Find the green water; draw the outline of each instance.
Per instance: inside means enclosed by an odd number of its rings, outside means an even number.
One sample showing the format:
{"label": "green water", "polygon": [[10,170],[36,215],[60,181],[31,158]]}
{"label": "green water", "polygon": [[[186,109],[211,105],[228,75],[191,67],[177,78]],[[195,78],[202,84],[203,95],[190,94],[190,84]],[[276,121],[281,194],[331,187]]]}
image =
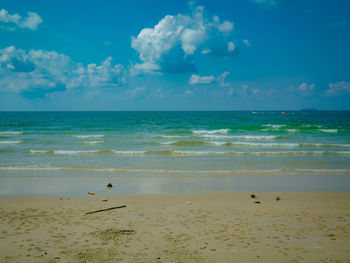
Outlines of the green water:
{"label": "green water", "polygon": [[273,182],[278,182],[279,189],[293,191],[304,190],[350,190],[349,180],[350,172],[350,112],[299,112],[281,113],[283,112],[0,112],[0,194],[5,195],[13,194],[80,195],[85,193],[86,185],[104,193],[104,182],[113,181],[117,186],[110,193],[170,193],[228,191],[247,191],[251,190],[272,191]]}

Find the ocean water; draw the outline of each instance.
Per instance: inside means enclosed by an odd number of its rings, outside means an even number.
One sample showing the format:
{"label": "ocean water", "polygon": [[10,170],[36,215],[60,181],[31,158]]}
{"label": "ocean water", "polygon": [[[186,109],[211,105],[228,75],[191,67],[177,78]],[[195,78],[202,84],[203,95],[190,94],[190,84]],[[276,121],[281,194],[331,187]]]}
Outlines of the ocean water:
{"label": "ocean water", "polygon": [[[249,112],[228,112],[0,112],[0,195],[85,195],[89,190],[99,194],[152,193],[195,193],[225,191],[314,191],[318,190],[343,191],[350,191],[350,112],[300,111],[286,113],[268,111]],[[110,191],[105,189],[106,182],[112,182],[114,186]]]}

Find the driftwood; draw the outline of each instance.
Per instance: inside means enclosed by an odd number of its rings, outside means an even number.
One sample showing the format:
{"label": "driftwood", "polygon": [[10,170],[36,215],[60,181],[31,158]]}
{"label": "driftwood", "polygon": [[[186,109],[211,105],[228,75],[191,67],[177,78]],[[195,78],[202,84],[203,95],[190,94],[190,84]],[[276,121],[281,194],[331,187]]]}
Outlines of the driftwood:
{"label": "driftwood", "polygon": [[87,214],[91,214],[101,212],[115,209],[124,208],[126,207],[126,205],[122,205],[122,206],[107,208],[108,209],[104,209],[88,212],[85,213]]}

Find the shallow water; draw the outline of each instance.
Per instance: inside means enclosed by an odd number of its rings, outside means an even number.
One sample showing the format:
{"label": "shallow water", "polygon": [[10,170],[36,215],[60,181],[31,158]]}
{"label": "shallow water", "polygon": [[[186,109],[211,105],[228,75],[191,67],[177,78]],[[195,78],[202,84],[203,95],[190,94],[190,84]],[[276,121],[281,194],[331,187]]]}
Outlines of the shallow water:
{"label": "shallow water", "polygon": [[[0,112],[0,195],[36,194],[55,195],[59,194],[78,195],[87,192],[80,186],[87,184],[90,188],[98,182],[98,189],[104,189],[105,181],[124,182],[122,187],[118,189],[119,193],[172,193],[234,191],[304,191],[324,190],[341,191],[350,190],[349,180],[350,172],[350,112],[307,112],[299,111],[286,114],[279,112]],[[63,184],[69,191],[62,190]],[[275,188],[270,187],[278,181]]]}

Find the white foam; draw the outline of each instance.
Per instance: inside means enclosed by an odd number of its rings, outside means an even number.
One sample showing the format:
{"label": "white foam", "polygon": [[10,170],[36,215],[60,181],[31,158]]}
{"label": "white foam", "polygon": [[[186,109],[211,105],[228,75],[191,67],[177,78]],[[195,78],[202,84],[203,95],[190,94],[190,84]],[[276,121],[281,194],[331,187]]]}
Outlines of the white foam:
{"label": "white foam", "polygon": [[183,156],[198,156],[215,155],[224,155],[225,153],[226,152],[222,152],[206,151],[174,151],[173,153],[174,155]]}
{"label": "white foam", "polygon": [[221,129],[217,130],[192,130],[192,133],[195,134],[226,134],[230,132],[232,130],[228,129]]}
{"label": "white foam", "polygon": [[2,131],[4,132],[0,132],[0,136],[5,136],[20,135],[24,133],[21,131]]}
{"label": "white foam", "polygon": [[300,146],[308,146],[323,147],[350,147],[350,144],[335,144],[319,143],[301,143]]}
{"label": "white foam", "polygon": [[10,145],[13,144],[19,144],[24,142],[21,140],[11,141],[7,140],[5,141],[0,141],[0,144]]}
{"label": "white foam", "polygon": [[295,143],[266,143],[248,142],[230,142],[229,145],[235,145],[252,146],[270,147],[297,147],[301,144]]}
{"label": "white foam", "polygon": [[200,137],[212,139],[236,139],[253,140],[272,140],[277,138],[277,136],[269,135],[270,136],[256,135],[202,135],[198,137]]}
{"label": "white foam", "polygon": [[30,150],[30,153],[33,154],[49,154],[66,155],[74,155],[87,154],[91,154],[101,152],[100,150],[80,151],[68,150]]}
{"label": "white foam", "polygon": [[83,151],[79,150],[81,151],[76,151],[68,150],[70,151],[64,150],[56,150],[55,149],[54,154],[63,155],[72,155],[87,154],[91,154],[100,152],[100,150],[90,151],[89,150]]}
{"label": "white foam", "polygon": [[32,154],[46,154],[65,155],[75,155],[94,154],[108,154],[127,155],[131,155],[129,156],[136,155],[142,155],[147,153],[147,151],[126,151],[106,150],[30,150],[31,155]]}
{"label": "white foam", "polygon": [[82,139],[91,138],[101,138],[105,136],[106,135],[74,135],[74,137]]}
{"label": "white foam", "polygon": [[304,124],[300,126],[307,127],[316,127],[320,128],[323,126],[319,125],[314,125],[308,124]]}
{"label": "white foam", "polygon": [[295,129],[287,129],[287,132],[291,133],[295,133],[299,130]]}
{"label": "white foam", "polygon": [[287,125],[272,124],[267,124],[265,125],[261,125],[264,127],[269,127],[273,129],[279,129],[284,127]]}
{"label": "white foam", "polygon": [[45,154],[50,152],[47,150],[30,150],[29,152],[32,154]]}
{"label": "white foam", "polygon": [[339,155],[350,155],[350,151],[273,151],[251,152],[247,152],[225,151],[173,151],[174,155],[183,156],[196,156],[217,155],[235,155],[239,156],[250,155],[259,155],[257,156],[263,155],[261,156],[270,155],[326,155],[330,154]]}
{"label": "white foam", "polygon": [[139,155],[143,155],[147,153],[147,151],[117,151],[113,150],[114,153],[120,155],[132,156]]}
{"label": "white foam", "polygon": [[159,135],[159,137],[164,138],[170,139],[173,138],[184,138],[188,136],[184,136],[170,135]]}
{"label": "white foam", "polygon": [[211,139],[228,139],[233,137],[231,136],[223,135],[207,134],[201,134],[197,136],[199,137]]}
{"label": "white foam", "polygon": [[[12,166],[0,166],[0,171],[35,171],[39,172],[62,171],[74,171],[106,173],[159,173],[182,174],[192,176],[193,174],[218,175],[234,175],[257,174],[322,174],[326,173],[337,174],[350,174],[350,169],[297,169],[289,168],[258,170],[249,169],[235,170],[197,170],[163,169],[144,169],[110,168],[100,168],[78,167],[47,167],[25,166],[20,167]],[[69,177],[72,179],[76,178],[81,180],[81,177],[74,177],[74,175]]]}
{"label": "white foam", "polygon": [[178,141],[169,141],[165,142],[160,142],[161,145],[169,145],[174,144]]}
{"label": "white foam", "polygon": [[329,133],[337,133],[338,131],[338,129],[320,129],[318,130],[324,132]]}
{"label": "white foam", "polygon": [[220,146],[226,144],[226,142],[219,142],[215,141],[211,141],[208,143],[216,146]]}
{"label": "white foam", "polygon": [[91,145],[102,144],[106,142],[104,141],[88,141],[86,142],[80,142],[83,144]]}

